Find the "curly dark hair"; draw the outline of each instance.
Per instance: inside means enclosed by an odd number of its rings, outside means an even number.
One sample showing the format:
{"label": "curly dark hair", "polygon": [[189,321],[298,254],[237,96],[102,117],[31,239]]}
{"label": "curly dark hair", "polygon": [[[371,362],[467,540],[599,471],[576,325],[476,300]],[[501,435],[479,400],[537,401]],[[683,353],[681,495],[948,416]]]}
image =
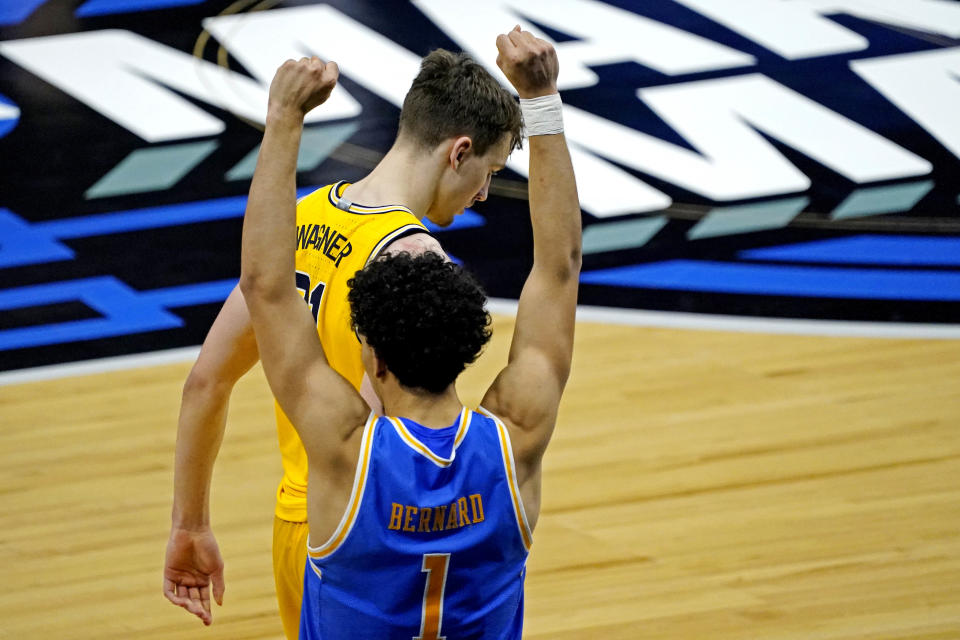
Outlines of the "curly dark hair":
{"label": "curly dark hair", "polygon": [[518,102],[486,69],[467,54],[438,49],[433,51],[422,60],[420,70],[404,99],[399,122],[399,132],[417,141],[423,148],[431,149],[448,138],[463,135],[471,136],[477,155],[483,155],[507,133],[511,137],[511,150],[520,147],[522,139],[522,117]]}
{"label": "curly dark hair", "polygon": [[379,257],[357,273],[348,283],[352,322],[356,331],[363,335],[376,354],[404,387],[438,394],[453,383],[466,366],[476,360],[490,336],[490,317],[485,309],[486,295],[477,281],[459,266],[432,251],[415,256],[402,252]]}

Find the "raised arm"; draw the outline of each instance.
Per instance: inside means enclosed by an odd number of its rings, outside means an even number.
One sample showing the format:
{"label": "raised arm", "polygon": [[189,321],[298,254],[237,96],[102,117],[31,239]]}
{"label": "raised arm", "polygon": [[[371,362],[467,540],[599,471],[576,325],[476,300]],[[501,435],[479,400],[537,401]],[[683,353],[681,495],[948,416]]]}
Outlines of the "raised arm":
{"label": "raised arm", "polygon": [[[521,293],[508,363],[483,398],[483,406],[503,419],[511,430],[521,485],[538,470],[540,460],[554,428],[559,403],[571,366],[578,284],[581,261],[581,219],[574,173],[563,133],[543,133],[560,127],[540,127],[529,115],[528,107],[525,112],[529,149],[529,200],[534,242],[534,263]],[[558,60],[552,45],[518,28],[497,38],[498,64],[523,99],[557,95]],[[547,97],[547,109],[559,110],[559,104],[550,105]]]}
{"label": "raised arm", "polygon": [[249,310],[263,366],[270,388],[299,434],[311,464],[332,453],[365,418],[369,409],[355,389],[328,365],[311,316],[294,286],[296,161],[305,113],[326,100],[335,86],[338,73],[336,64],[305,58],[297,62],[288,61],[280,67],[270,87],[267,122],[247,205],[243,231],[240,286]]}
{"label": "raised arm", "polygon": [[163,593],[169,600],[196,615],[206,624],[212,623],[211,594],[218,604],[222,604],[224,589],[222,558],[210,525],[209,498],[212,471],[224,433],[230,395],[237,380],[257,362],[258,354],[253,329],[240,291],[236,287],[228,297],[205,339],[201,352],[184,385],[178,424],[171,531],[165,555]]}

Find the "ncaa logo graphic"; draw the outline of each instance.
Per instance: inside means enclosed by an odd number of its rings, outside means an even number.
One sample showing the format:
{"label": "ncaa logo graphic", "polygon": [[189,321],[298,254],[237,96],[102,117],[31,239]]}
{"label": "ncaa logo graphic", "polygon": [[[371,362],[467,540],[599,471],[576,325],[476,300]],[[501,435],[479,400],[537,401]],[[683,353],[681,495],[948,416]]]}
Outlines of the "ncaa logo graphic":
{"label": "ncaa logo graphic", "polygon": [[[947,329],[960,322],[960,3],[941,0],[667,0],[494,0],[477,4],[439,0],[351,0],[268,2],[253,0],[95,0],[71,3],[31,1],[0,4],[0,368],[198,344],[237,276],[241,216],[259,145],[269,79],[283,59],[311,55],[338,60],[343,81],[331,101],[309,119],[298,164],[300,192],[339,180],[356,181],[370,170],[392,143],[401,103],[421,57],[436,47],[465,50],[499,77],[491,35],[516,22],[554,43],[560,57],[564,117],[584,218],[581,303],[603,307],[792,319],[913,323]],[[494,298],[518,295],[529,233],[525,213],[527,157],[518,150],[491,188],[491,198],[437,234],[445,248],[474,272]]]}

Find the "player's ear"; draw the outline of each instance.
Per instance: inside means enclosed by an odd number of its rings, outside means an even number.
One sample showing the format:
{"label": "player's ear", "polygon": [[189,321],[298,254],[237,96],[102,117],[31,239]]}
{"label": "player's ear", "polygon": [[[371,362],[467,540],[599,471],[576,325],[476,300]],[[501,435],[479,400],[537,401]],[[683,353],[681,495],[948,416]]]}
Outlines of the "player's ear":
{"label": "player's ear", "polygon": [[384,380],[387,374],[388,370],[385,361],[378,356],[377,356],[375,350],[373,353],[373,369],[375,377],[380,380]]}
{"label": "player's ear", "polygon": [[460,136],[454,140],[450,147],[449,158],[450,167],[457,171],[472,149],[472,139],[468,136]]}

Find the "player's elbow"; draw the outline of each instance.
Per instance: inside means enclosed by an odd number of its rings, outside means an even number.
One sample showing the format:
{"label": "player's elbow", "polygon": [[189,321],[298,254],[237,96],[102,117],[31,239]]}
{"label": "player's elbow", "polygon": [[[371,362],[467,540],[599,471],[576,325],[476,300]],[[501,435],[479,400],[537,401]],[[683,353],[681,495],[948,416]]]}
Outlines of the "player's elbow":
{"label": "player's elbow", "polygon": [[195,365],[188,375],[182,390],[182,401],[187,402],[194,401],[205,402],[215,398],[229,395],[235,381],[208,370],[201,366]]}
{"label": "player's elbow", "polygon": [[578,278],[582,267],[582,248],[579,242],[575,247],[571,249],[568,256],[571,272],[574,278]]}
{"label": "player's elbow", "polygon": [[238,284],[238,286],[249,307],[252,298],[256,298],[259,295],[262,288],[262,277],[256,271],[249,269],[243,269]]}
{"label": "player's elbow", "polygon": [[276,284],[259,271],[255,269],[246,269],[242,271],[239,283],[239,287],[249,309],[250,308],[260,306],[276,298],[280,294],[279,289]]}
{"label": "player's elbow", "polygon": [[555,265],[555,275],[559,281],[564,282],[577,281],[582,267],[582,252],[579,245],[570,249],[570,250],[563,259],[557,261]]}

